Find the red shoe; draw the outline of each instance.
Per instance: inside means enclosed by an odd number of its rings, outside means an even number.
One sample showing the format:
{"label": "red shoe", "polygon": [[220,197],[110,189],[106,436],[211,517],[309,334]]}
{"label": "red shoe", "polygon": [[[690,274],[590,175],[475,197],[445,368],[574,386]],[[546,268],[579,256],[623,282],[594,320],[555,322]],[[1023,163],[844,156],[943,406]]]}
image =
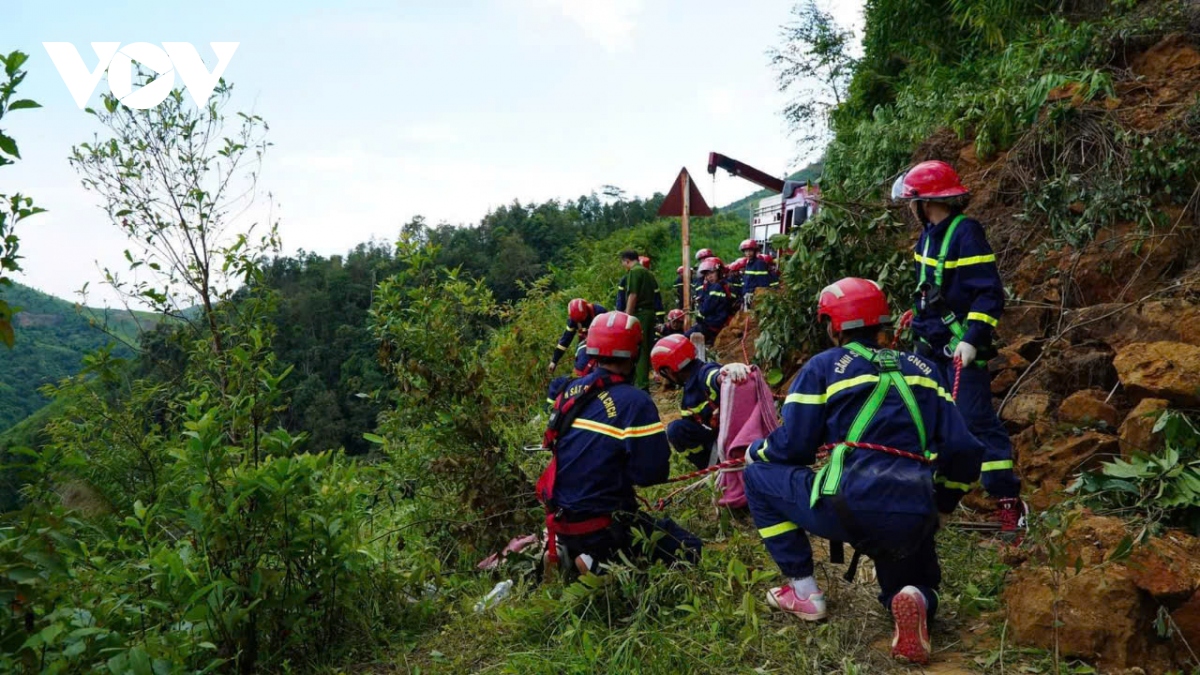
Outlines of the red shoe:
{"label": "red shoe", "polygon": [[999,508],[995,516],[1000,524],[1000,537],[1016,545],[1020,544],[1023,539],[1024,533],[1027,527],[1027,517],[1029,510],[1027,504],[1018,498],[1003,498],[998,500]]}
{"label": "red shoe", "polygon": [[891,653],[895,659],[915,664],[927,665],[930,659],[931,647],[927,623],[927,606],[925,596],[914,586],[906,586],[892,599],[890,608],[894,619],[894,633]]}
{"label": "red shoe", "polygon": [[790,583],[780,587],[771,589],[766,596],[767,602],[771,607],[798,617],[807,621],[818,621],[826,618],[826,603],[824,595],[819,592],[811,595],[804,599],[799,598]]}

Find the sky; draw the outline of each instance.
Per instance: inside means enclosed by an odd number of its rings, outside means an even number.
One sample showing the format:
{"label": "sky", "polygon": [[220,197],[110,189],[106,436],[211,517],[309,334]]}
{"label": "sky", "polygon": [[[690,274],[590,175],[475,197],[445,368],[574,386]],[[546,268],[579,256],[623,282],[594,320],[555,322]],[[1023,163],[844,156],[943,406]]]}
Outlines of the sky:
{"label": "sky", "polygon": [[[210,68],[217,62],[208,42],[240,43],[223,76],[235,85],[233,108],[262,115],[271,127],[259,188],[271,194],[285,250],[337,254],[372,238],[390,242],[409,219],[421,214],[431,223],[471,224],[504,203],[576,198],[612,184],[637,197],[668,190],[680,167],[687,166],[709,203],[726,204],[756,189],[733,176],[705,176],[707,153],[716,150],[779,176],[794,170],[802,149],[790,138],[780,113],[787,100],[777,89],[767,54],[790,15],[792,0],[396,0],[210,2],[5,0],[0,27],[0,51],[19,49],[31,55],[19,97],[36,99],[44,108],[14,112],[3,120],[5,132],[19,141],[23,161],[0,171],[0,193],[24,192],[49,211],[19,225],[23,271],[16,280],[69,300],[88,282],[93,305],[113,300],[99,286],[102,266],[120,267],[126,243],[66,161],[72,147],[103,131],[74,101],[41,42],[72,42],[90,70],[97,62],[89,42],[191,42]],[[861,25],[861,1],[830,0],[827,6],[845,25]],[[94,104],[109,84],[102,79],[89,101]]]}

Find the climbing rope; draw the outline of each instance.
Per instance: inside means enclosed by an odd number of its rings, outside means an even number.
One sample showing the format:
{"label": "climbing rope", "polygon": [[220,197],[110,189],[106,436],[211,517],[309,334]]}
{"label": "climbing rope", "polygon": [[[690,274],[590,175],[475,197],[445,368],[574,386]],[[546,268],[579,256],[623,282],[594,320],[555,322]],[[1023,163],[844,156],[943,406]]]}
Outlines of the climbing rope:
{"label": "climbing rope", "polygon": [[742,311],[744,315],[744,324],[741,339],[741,346],[744,358],[744,363],[748,365],[751,363],[746,345],[746,339],[749,323],[749,308],[744,307]]}
{"label": "climbing rope", "polygon": [[952,398],[957,402],[963,368],[963,364],[960,358],[955,357],[954,361],[955,367],[955,376],[953,385]]}

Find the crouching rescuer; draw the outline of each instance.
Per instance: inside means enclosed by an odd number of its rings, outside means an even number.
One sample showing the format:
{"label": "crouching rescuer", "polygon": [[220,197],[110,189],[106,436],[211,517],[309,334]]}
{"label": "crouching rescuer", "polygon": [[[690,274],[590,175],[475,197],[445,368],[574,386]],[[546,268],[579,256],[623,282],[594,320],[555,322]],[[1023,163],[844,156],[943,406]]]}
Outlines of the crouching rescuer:
{"label": "crouching rescuer", "polygon": [[[648,394],[631,383],[644,339],[643,328],[635,317],[620,311],[598,315],[592,322],[586,338],[586,350],[597,366],[590,374],[569,383],[555,401],[543,444],[554,456],[537,483],[538,498],[546,505],[547,557],[554,565],[564,555],[580,573],[597,572],[602,563],[614,561],[621,551],[631,555],[647,553],[652,560],[695,562],[699,556],[702,542],[669,519],[654,520],[639,510],[634,486],[651,486],[668,481],[670,450],[658,410]],[[636,539],[648,542],[648,552],[635,542],[635,530],[644,535]]]}
{"label": "crouching rescuer", "polygon": [[[785,398],[782,427],[748,448],[745,487],[751,513],[768,550],[789,582],[768,592],[767,604],[808,621],[826,617],[826,600],[815,582],[810,533],[837,542],[846,542],[874,560],[883,605],[889,609],[895,623],[892,656],[915,663],[927,663],[930,653],[928,622],[936,611],[941,573],[934,542],[940,514],[949,514],[979,475],[983,446],[972,436],[932,364],[916,355],[884,349],[883,327],[890,322],[890,310],[884,293],[874,281],[846,278],[822,290],[817,313],[835,346],[808,360]],[[813,466],[827,452],[827,461],[818,469]]]}
{"label": "crouching rescuer", "polygon": [[688,460],[698,469],[707,468],[714,456],[714,447],[719,435],[719,410],[722,378],[730,378],[737,383],[746,379],[750,369],[746,364],[734,363],[726,365],[698,360],[695,346],[685,335],[671,335],[658,341],[652,350],[651,359],[653,370],[670,383],[682,388],[681,418],[672,422],[667,428],[667,438],[675,450],[686,454]]}

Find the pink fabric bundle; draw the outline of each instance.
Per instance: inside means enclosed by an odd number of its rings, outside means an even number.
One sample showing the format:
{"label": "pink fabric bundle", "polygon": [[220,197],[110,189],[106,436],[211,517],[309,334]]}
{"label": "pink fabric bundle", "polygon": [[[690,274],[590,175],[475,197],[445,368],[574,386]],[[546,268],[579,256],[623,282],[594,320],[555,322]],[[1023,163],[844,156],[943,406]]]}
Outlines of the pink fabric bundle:
{"label": "pink fabric bundle", "polygon": [[[716,449],[716,462],[744,457],[747,448],[754,441],[764,438],[779,426],[773,394],[758,367],[752,367],[750,375],[744,383],[736,384],[727,378],[722,384],[720,403],[720,429]],[[747,505],[741,468],[720,472],[716,483],[722,490],[722,495],[718,500],[717,505],[732,508],[743,508]]]}

